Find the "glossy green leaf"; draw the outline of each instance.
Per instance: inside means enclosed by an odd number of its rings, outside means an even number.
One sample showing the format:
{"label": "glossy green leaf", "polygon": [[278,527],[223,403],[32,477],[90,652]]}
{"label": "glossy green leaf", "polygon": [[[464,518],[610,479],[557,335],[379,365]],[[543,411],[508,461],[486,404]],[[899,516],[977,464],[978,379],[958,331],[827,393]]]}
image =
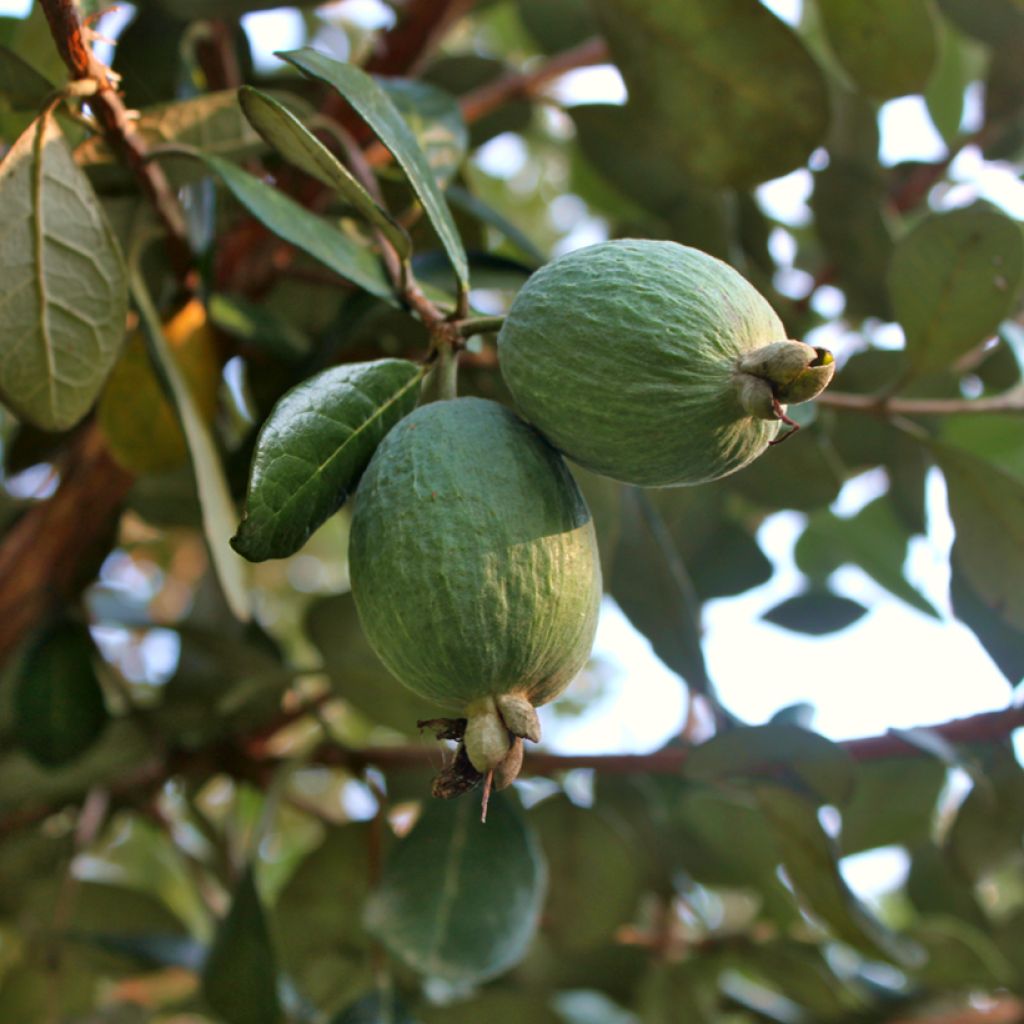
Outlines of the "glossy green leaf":
{"label": "glossy green leaf", "polygon": [[694,0],[690,2],[652,5],[644,0],[596,0],[592,6],[628,87],[631,102],[647,112],[665,138],[677,163],[694,177],[711,184],[746,186],[785,174],[803,163],[825,134],[828,116],[825,79],[797,35],[762,5],[741,0]]}
{"label": "glossy green leaf", "polygon": [[685,766],[685,775],[689,779],[711,782],[731,782],[743,784],[765,777],[770,777],[824,803],[842,806],[851,795],[855,784],[854,762],[843,748],[815,733],[796,726],[777,725],[733,728],[692,749]]}
{"label": "glossy green leaf", "polygon": [[404,360],[385,359],[367,363],[344,364],[315,374],[282,396],[261,428],[254,453],[244,511],[231,547],[251,561],[285,557],[297,551],[320,525],[340,507],[354,487],[380,442],[393,425],[416,406],[423,368]]}
{"label": "glossy green leaf", "polygon": [[437,705],[425,700],[406,688],[390,673],[370,646],[362,630],[352,596],[348,593],[330,597],[313,605],[307,617],[306,624],[310,638],[320,651],[334,691],[373,722],[382,724],[408,735],[419,735],[418,721],[438,716]]}
{"label": "glossy green leaf", "polygon": [[91,185],[76,164],[51,108],[31,123],[0,162],[0,275],[5,283],[0,312],[0,396],[19,416],[48,431],[64,430],[75,424],[89,411],[117,355],[124,337],[127,306],[126,274],[120,249]]}
{"label": "glossy green leaf", "polygon": [[502,973],[521,959],[537,927],[546,887],[546,869],[536,838],[511,799],[501,794],[492,797],[486,823],[480,821],[480,803],[471,796],[428,803],[413,831],[394,848],[386,863],[380,884],[369,900],[365,917],[366,926],[398,959],[418,972],[462,984],[477,983]]}
{"label": "glossy green leaf", "polygon": [[407,234],[378,204],[355,177],[334,155],[295,115],[271,96],[250,86],[245,86],[238,91],[239,103],[248,121],[265,140],[286,159],[326,186],[336,191],[370,223],[384,234],[402,257],[407,257],[411,250],[411,243]]}
{"label": "glossy green leaf", "polygon": [[698,692],[706,692],[711,685],[703,655],[700,636],[700,603],[671,534],[647,493],[633,487],[623,489],[621,497],[621,530],[609,576],[608,589],[634,627],[649,639],[656,654]]}
{"label": "glossy green leaf", "polygon": [[284,193],[226,161],[197,151],[194,155],[201,159],[226,185],[238,201],[275,234],[317,259],[330,269],[360,288],[392,304],[397,305],[391,286],[377,257],[369,247],[299,204]]}
{"label": "glossy green leaf", "polygon": [[902,0],[895,4],[882,0],[860,0],[852,4],[845,0],[818,0],[818,8],[830,45],[844,68],[866,94],[882,100],[924,90],[937,58],[938,47],[936,26],[929,0]]}
{"label": "glossy green leaf", "polygon": [[888,282],[895,315],[905,330],[908,357],[918,373],[944,368],[992,334],[1013,306],[1024,266],[1024,234],[1016,222],[984,203],[961,209],[929,215],[897,244],[890,263]]}
{"label": "glossy green leaf", "polygon": [[427,159],[406,122],[384,90],[366,73],[352,65],[340,63],[310,48],[277,54],[309,76],[323,81],[337,90],[370,126],[391,152],[408,177],[449,257],[461,288],[468,289],[469,274],[467,257],[453,220]]}
{"label": "glossy green leaf", "polygon": [[235,888],[230,909],[219,925],[202,973],[202,992],[207,1003],[228,1024],[279,1024],[283,1018],[277,992],[277,966],[263,909],[250,867],[244,874]]}
{"label": "glossy green leaf", "polygon": [[14,697],[14,727],[19,746],[41,765],[51,769],[74,761],[95,743],[105,728],[109,718],[93,662],[96,654],[87,629],[74,623],[62,623],[42,633],[24,661],[17,679]]}
{"label": "glossy green leaf", "polygon": [[35,110],[55,88],[47,78],[8,47],[0,45],[0,94],[7,102],[13,110]]}
{"label": "glossy green leaf", "polygon": [[236,512],[223,465],[208,423],[200,410],[188,381],[165,336],[156,310],[149,295],[142,271],[135,258],[129,272],[132,297],[137,307],[151,358],[169,391],[179,418],[189,452],[202,514],[202,523],[215,571],[226,601],[237,620],[246,622],[251,616],[246,566],[228,546],[234,527]]}
{"label": "glossy green leaf", "polygon": [[835,937],[871,955],[898,962],[913,962],[919,958],[919,951],[887,930],[854,895],[840,874],[835,843],[825,832],[819,820],[815,802],[788,788],[763,782],[755,788],[758,804],[767,819],[791,884],[805,908],[825,924]]}
{"label": "glossy green leaf", "polygon": [[436,85],[420,80],[404,78],[382,78],[377,83],[386,93],[407,124],[420,147],[440,189],[444,191],[456,176],[466,156],[469,144],[469,134],[457,100],[451,93]]}
{"label": "glossy green leaf", "polygon": [[1024,629],[1024,589],[1019,585],[1024,576],[1024,481],[993,464],[951,446],[934,443],[931,448],[946,479],[949,507],[957,531],[952,560],[981,599],[1015,629]]}
{"label": "glossy green leaf", "polygon": [[861,603],[826,590],[813,590],[787,598],[764,613],[761,617],[766,621],[792,631],[813,636],[825,635],[841,631],[859,620],[868,611]]}

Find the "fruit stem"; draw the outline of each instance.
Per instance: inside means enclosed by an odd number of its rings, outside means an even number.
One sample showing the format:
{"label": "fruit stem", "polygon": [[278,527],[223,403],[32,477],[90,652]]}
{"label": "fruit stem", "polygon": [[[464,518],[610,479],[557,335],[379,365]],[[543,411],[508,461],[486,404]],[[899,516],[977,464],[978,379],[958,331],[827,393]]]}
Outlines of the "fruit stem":
{"label": "fruit stem", "polygon": [[495,333],[503,326],[505,316],[484,316],[464,319],[457,322],[458,332],[462,338],[467,338],[478,334]]}
{"label": "fruit stem", "polygon": [[445,339],[437,339],[434,361],[423,380],[419,404],[423,405],[435,401],[454,399],[457,395],[457,382],[458,356],[454,346]]}

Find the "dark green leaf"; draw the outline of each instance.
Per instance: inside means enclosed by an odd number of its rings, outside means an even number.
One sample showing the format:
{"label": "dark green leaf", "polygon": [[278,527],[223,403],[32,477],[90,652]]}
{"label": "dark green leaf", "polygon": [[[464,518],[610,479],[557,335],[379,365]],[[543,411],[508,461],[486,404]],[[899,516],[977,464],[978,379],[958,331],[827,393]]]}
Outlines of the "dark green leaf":
{"label": "dark green leaf", "polygon": [[207,950],[203,944],[188,936],[169,934],[114,932],[88,932],[75,930],[69,936],[76,941],[88,944],[120,957],[125,958],[144,968],[180,967],[190,971],[200,971],[206,959]]}
{"label": "dark green leaf", "polygon": [[958,565],[953,565],[950,586],[950,598],[955,615],[972,630],[983,647],[1011,685],[1016,686],[1024,679],[1024,630],[1016,629],[1010,625],[996,612],[978,597]]}
{"label": "dark green leaf", "polygon": [[907,893],[914,906],[921,914],[950,916],[986,930],[991,926],[988,917],[981,907],[974,891],[971,878],[952,862],[947,852],[930,842],[925,842],[913,849],[910,873],[906,885]]}
{"label": "dark green leaf", "polygon": [[195,155],[203,160],[249,211],[278,236],[306,252],[358,287],[392,304],[397,305],[391,286],[377,257],[369,247],[305,208],[282,192],[226,161],[197,151]]}
{"label": "dark green leaf", "polygon": [[12,110],[36,110],[46,97],[54,91],[54,86],[32,66],[7,47],[0,45],[0,96],[6,99]]}
{"label": "dark green leaf", "polygon": [[852,4],[844,0],[818,0],[818,7],[830,45],[841,63],[863,92],[882,100],[923,91],[936,60],[938,47],[932,9],[928,0],[903,0],[895,5],[883,0],[865,0]]}
{"label": "dark green leaf", "polygon": [[597,34],[598,29],[586,0],[558,0],[554,4],[547,0],[517,0],[519,17],[527,31],[544,53],[555,54],[574,46]]}
{"label": "dark green leaf", "polygon": [[396,992],[374,991],[362,997],[332,1018],[330,1024],[418,1024],[417,1019],[412,1016]]}
{"label": "dark green leaf", "polygon": [[686,762],[686,778],[710,782],[735,782],[743,784],[770,777],[824,803],[842,806],[850,796],[855,784],[854,763],[843,748],[815,733],[791,724],[733,728],[694,748]]}
{"label": "dark green leaf", "polygon": [[451,261],[461,288],[468,289],[468,260],[450,212],[438,187],[432,170],[414,135],[388,95],[369,75],[354,66],[335,61],[309,48],[278,54],[309,76],[323,81],[337,90],[370,126],[391,152],[408,177]]}
{"label": "dark green leaf", "polygon": [[309,355],[313,342],[301,329],[270,311],[267,307],[225,293],[213,293],[207,301],[207,311],[210,322],[219,329],[278,358],[292,362]]}
{"label": "dark green leaf", "polygon": [[977,927],[952,917],[929,917],[910,930],[911,937],[923,947],[926,955],[926,962],[913,973],[915,978],[927,984],[947,990],[983,991],[1011,984],[1015,978],[1013,969],[990,936]]}
{"label": "dark green leaf", "polygon": [[418,735],[417,721],[437,717],[437,705],[425,700],[406,688],[390,673],[370,646],[362,630],[351,593],[333,596],[317,603],[311,608],[306,624],[310,637],[321,653],[332,686],[336,693],[375,723],[380,723],[407,735]]}
{"label": "dark green leaf", "polygon": [[0,396],[21,416],[45,430],[63,430],[75,424],[88,412],[117,356],[124,337],[127,306],[126,274],[120,249],[91,185],[75,163],[52,109],[37,118],[12,146],[0,164],[0,275],[5,283],[4,300],[0,307]]}
{"label": "dark green leaf", "polygon": [[1006,38],[993,48],[985,82],[985,118],[982,130],[984,137],[982,152],[986,159],[993,160],[1001,159],[1017,160],[1024,138],[1024,112],[1019,99],[1024,89],[1024,69],[1021,58],[1024,47],[1024,35],[1020,34],[1014,38]]}
{"label": "dark green leaf", "polygon": [[536,929],[546,887],[546,870],[536,839],[511,800],[500,793],[492,798],[486,824],[481,822],[479,802],[470,796],[450,801],[436,801],[427,805],[412,832],[396,846],[387,860],[380,885],[370,898],[365,917],[366,927],[400,960],[420,973],[460,983],[476,983],[504,972],[521,959]]}
{"label": "dark green leaf", "polygon": [[244,874],[235,889],[227,916],[220,923],[202,973],[202,992],[207,1003],[228,1024],[277,1024],[283,1019],[277,992],[277,966],[261,903],[250,867]]}
{"label": "dark green leaf", "polygon": [[954,24],[969,34],[988,43],[997,45],[1006,41],[1024,36],[1024,10],[1016,0],[938,0],[938,5]]}
{"label": "dark green leaf", "polygon": [[338,193],[368,221],[384,234],[402,257],[407,257],[411,250],[411,243],[407,234],[377,203],[353,175],[315,135],[310,132],[294,114],[272,97],[250,86],[244,86],[238,93],[239,102],[246,117],[263,138],[287,160]]}
{"label": "dark green leaf", "polygon": [[858,621],[868,610],[860,603],[825,589],[809,591],[784,600],[764,613],[762,617],[765,621],[796,632],[817,636],[838,632]]}
{"label": "dark green leaf", "polygon": [[635,628],[649,639],[656,654],[698,692],[706,692],[710,685],[701,645],[699,621],[700,605],[682,559],[664,522],[648,495],[636,488],[625,488],[621,497],[621,530],[609,578],[609,590]]}
{"label": "dark green leaf", "polygon": [[442,1006],[422,1006],[417,1015],[424,1024],[518,1024],[565,1024],[565,1019],[550,1006],[550,998],[547,994],[527,991],[488,989],[464,1001],[446,1004]]}
{"label": "dark green leaf", "polygon": [[525,233],[490,205],[458,185],[451,185],[446,192],[449,203],[456,209],[464,212],[491,226],[505,236],[507,242],[519,249],[533,268],[538,267],[545,262],[545,257]]}
{"label": "dark green leaf", "polygon": [[1019,585],[1024,576],[1024,481],[993,464],[950,446],[934,443],[932,449],[946,478],[950,512],[957,531],[952,560],[981,599],[1015,629],[1024,630],[1024,589]]}
{"label": "dark green leaf", "polygon": [[895,246],[887,279],[895,313],[905,331],[908,356],[917,373],[944,368],[992,334],[1011,309],[1024,268],[1024,237],[1018,224],[988,205],[978,204],[962,209],[929,215]]}
{"label": "dark green leaf", "polygon": [[695,588],[702,600],[738,594],[767,582],[772,576],[772,565],[749,532],[723,515],[715,520],[715,527],[708,540],[689,555],[688,563]]}
{"label": "dark green leaf", "polygon": [[366,363],[346,364],[326,370],[302,382],[281,398],[263,425],[256,442],[244,511],[231,546],[250,561],[287,557],[299,549],[312,533],[339,508],[354,487],[381,440],[394,424],[415,407],[423,368],[407,361],[387,359]]}
{"label": "dark green leaf", "polygon": [[746,186],[784,174],[803,163],[823,137],[827,126],[827,89],[824,77],[796,34],[762,5],[741,0],[692,0],[688,3],[651,5],[643,0],[598,0],[592,5],[629,89],[631,102],[650,113],[652,123],[658,125],[678,165],[697,178],[712,184]]}
{"label": "dark green leaf", "polygon": [[96,654],[87,629],[77,624],[63,623],[43,632],[26,658],[18,676],[14,698],[14,726],[19,744],[35,761],[49,768],[61,766],[76,759],[93,745],[106,726],[109,718],[93,663]]}

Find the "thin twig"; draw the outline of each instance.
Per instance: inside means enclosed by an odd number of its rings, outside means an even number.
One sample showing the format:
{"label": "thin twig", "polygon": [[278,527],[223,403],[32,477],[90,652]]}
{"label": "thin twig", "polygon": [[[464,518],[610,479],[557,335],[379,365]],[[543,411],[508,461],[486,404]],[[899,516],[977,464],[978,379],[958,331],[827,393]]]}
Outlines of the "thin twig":
{"label": "thin twig", "polygon": [[865,413],[881,417],[908,416],[994,414],[1024,412],[1024,387],[1018,387],[1001,394],[973,399],[945,398],[905,398],[852,394],[830,391],[824,392],[815,400],[822,406]]}

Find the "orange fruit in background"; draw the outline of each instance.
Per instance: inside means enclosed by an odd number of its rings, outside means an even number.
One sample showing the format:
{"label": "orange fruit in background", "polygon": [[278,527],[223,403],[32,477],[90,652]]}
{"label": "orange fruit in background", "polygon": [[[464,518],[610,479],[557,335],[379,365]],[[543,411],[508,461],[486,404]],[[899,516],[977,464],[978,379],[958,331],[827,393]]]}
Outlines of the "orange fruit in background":
{"label": "orange fruit in background", "polygon": [[[137,475],[165,472],[181,466],[188,458],[187,444],[175,410],[165,393],[154,369],[141,331],[135,331],[128,339],[108,379],[98,404],[97,418],[113,456],[126,469]],[[221,370],[216,348],[214,331],[207,319],[205,306],[194,298],[164,325],[164,335],[188,384],[200,413],[208,423],[213,421],[216,412]]]}

